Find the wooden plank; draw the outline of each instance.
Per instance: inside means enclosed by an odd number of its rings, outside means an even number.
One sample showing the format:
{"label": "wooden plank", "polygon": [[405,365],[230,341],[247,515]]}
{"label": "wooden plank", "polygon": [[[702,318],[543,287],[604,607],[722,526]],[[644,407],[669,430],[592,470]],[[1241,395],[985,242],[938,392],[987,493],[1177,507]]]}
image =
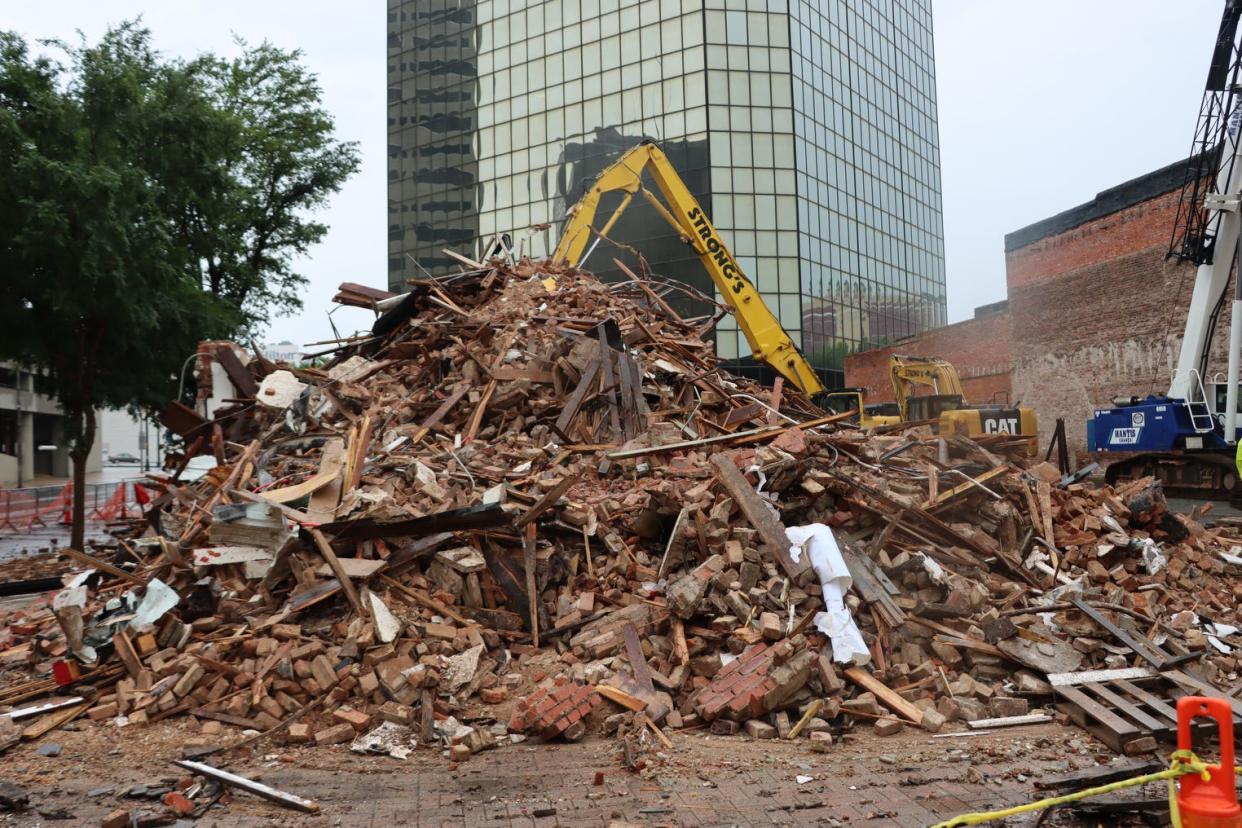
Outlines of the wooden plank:
{"label": "wooden plank", "polygon": [[845,675],[856,684],[873,693],[881,703],[912,723],[917,725],[922,723],[922,711],[917,707],[883,683],[863,667],[851,666],[844,671]]}
{"label": "wooden plank", "polygon": [[760,498],[728,455],[719,452],[711,457],[711,463],[715,467],[718,479],[733,498],[752,527],[758,531],[769,557],[778,562],[787,574],[795,581],[810,568],[809,556],[804,555],[795,564],[789,552],[790,545],[783,525],[767,503]]}
{"label": "wooden plank", "polygon": [[639,405],[641,401],[640,381],[635,363],[628,355],[623,353],[618,356],[617,365],[619,375],[622,433],[627,441],[637,437],[641,432]]}
{"label": "wooden plank", "polygon": [[339,472],[320,472],[300,483],[280,488],[256,492],[261,497],[270,502],[284,504],[292,502],[312,494],[330,483],[339,476]]}
{"label": "wooden plank", "polygon": [[326,537],[318,528],[313,528],[309,531],[320,553],[334,573],[354,612],[363,618],[368,617],[359,599],[357,591]]}
{"label": "wooden plank", "polygon": [[566,439],[571,439],[569,429],[577,415],[587,395],[594,389],[596,378],[600,368],[600,360],[596,359],[585,368],[577,385],[566,400],[559,416],[553,425],[554,430]]}
{"label": "wooden plank", "polygon": [[88,567],[97,569],[111,575],[141,586],[147,586],[146,580],[85,553],[69,547],[64,547],[58,550],[58,554],[65,555]]}
{"label": "wooden plank", "polygon": [[1116,745],[1110,745],[1116,750],[1121,750],[1121,744],[1133,736],[1142,735],[1138,728],[1123,719],[1078,688],[1074,687],[1058,687],[1054,689],[1057,694],[1075,706],[1091,720],[1097,722],[1117,737]]}
{"label": "wooden plank", "polygon": [[216,349],[215,356],[216,360],[243,397],[254,399],[258,392],[258,385],[254,380],[249,370],[242,364],[230,345],[219,345]]}
{"label": "wooden plank", "polygon": [[1070,687],[1095,682],[1107,682],[1112,681],[1156,678],[1160,675],[1153,669],[1146,667],[1133,667],[1120,669],[1102,670],[1094,670],[1065,673],[1055,673],[1047,674],[1047,681],[1054,687]]}
{"label": "wooden plank", "polygon": [[387,575],[380,575],[380,580],[403,595],[428,608],[440,614],[450,618],[465,626],[477,626],[477,622],[466,617],[423,592],[407,586],[393,579]]}
{"label": "wooden plank", "polygon": [[463,444],[471,443],[476,436],[486,412],[491,399],[497,387],[497,382],[490,379],[471,418],[463,439]]}
{"label": "wooden plank", "polygon": [[1055,548],[1056,543],[1054,538],[1053,519],[1051,501],[1051,484],[1043,480],[1039,480],[1036,484],[1036,494],[1040,507],[1044,537],[1048,544]]}
{"label": "wooden plank", "polygon": [[596,329],[601,355],[601,372],[603,384],[603,392],[608,404],[609,421],[614,435],[622,434],[620,426],[616,391],[612,365],[614,351],[609,346],[605,324],[601,324]]}
{"label": "wooden plank", "polygon": [[311,494],[306,511],[312,517],[319,523],[332,521],[341,496],[342,484],[341,474],[344,462],[344,441],[340,438],[330,438],[322,447],[318,473],[331,475],[329,482]]}
{"label": "wooden plank", "polygon": [[931,495],[922,505],[923,510],[938,507],[960,494],[969,490],[977,490],[978,486],[1008,471],[1008,466],[1002,466],[990,469],[969,481],[964,482],[938,495]]}
{"label": "wooden plank", "polygon": [[794,726],[790,729],[787,739],[792,740],[797,738],[812,718],[816,717],[824,704],[824,699],[815,697],[807,707],[806,711]]}
{"label": "wooden plank", "polygon": [[87,702],[58,710],[53,715],[45,717],[25,728],[21,734],[21,738],[28,741],[37,739],[71,721],[79,716],[92,706],[93,702]]}
{"label": "wooden plank", "polygon": [[627,459],[646,455],[673,452],[721,443],[729,443],[733,445],[744,445],[775,438],[792,429],[806,430],[845,420],[856,415],[852,412],[844,412],[839,414],[830,415],[783,427],[772,428],[766,426],[748,431],[718,435],[711,437],[647,447],[609,452],[604,456],[610,460]]}
{"label": "wooden plank", "polygon": [[417,443],[428,433],[431,428],[438,424],[469,391],[469,385],[463,385],[445,399],[439,407],[420,424],[417,430],[411,438],[411,443]]}
{"label": "wooden plank", "polygon": [[644,710],[647,706],[647,701],[610,685],[598,684],[594,688],[597,693],[607,699],[623,707],[636,712]]}
{"label": "wooden plank", "polygon": [[758,403],[751,403],[730,410],[719,424],[725,430],[732,431],[742,424],[754,419],[764,413],[765,409]]}
{"label": "wooden plank", "polygon": [[1221,691],[1194,675],[1178,670],[1161,670],[1161,675],[1182,687],[1194,691],[1196,695],[1224,698],[1230,704],[1235,717],[1242,717],[1242,701],[1230,696],[1225,696]]}
{"label": "wooden plank", "polygon": [[131,677],[135,679],[144,667],[128,636],[124,630],[120,630],[111,638],[117,655]]}
{"label": "wooden plank", "polygon": [[254,720],[245,717],[237,716],[221,711],[216,711],[206,707],[196,707],[188,712],[197,717],[217,721],[228,725],[244,729],[263,730],[262,725]]}
{"label": "wooden plank", "polygon": [[1119,712],[1124,714],[1127,718],[1152,731],[1162,731],[1168,729],[1169,723],[1155,719],[1139,708],[1130,700],[1118,694],[1105,684],[1097,683],[1091,683],[1084,686],[1102,700],[1110,704]]}
{"label": "wooden plank", "polygon": [[627,621],[622,628],[622,632],[627,656],[635,679],[643,690],[653,695],[655,691],[649,666],[643,653],[637,629],[632,622]]}
{"label": "wooden plank", "polygon": [[915,507],[908,507],[892,498],[887,494],[833,468],[829,473],[836,479],[851,487],[863,492],[895,513],[907,512],[920,518],[926,523],[937,530],[942,536],[951,540],[956,544],[968,548],[984,559],[996,556],[1012,572],[1033,586],[1040,588],[1038,584],[1027,570],[1004,556],[997,554],[974,539],[962,534],[927,510]]}
{"label": "wooden plank", "polygon": [[1168,700],[1156,696],[1145,689],[1126,680],[1114,680],[1115,685],[1119,688],[1161,715],[1176,727],[1177,715],[1174,705]]}
{"label": "wooden plank", "polygon": [[524,537],[524,573],[529,615],[529,626],[534,647],[539,648],[539,629],[538,596],[536,584],[536,526],[532,523],[527,525]]}
{"label": "wooden plank", "polygon": [[1047,723],[1053,721],[1053,717],[1043,714],[1030,714],[1026,715],[980,719],[967,722],[968,727],[974,730],[978,730]]}
{"label": "wooden plank", "polygon": [[531,523],[556,503],[580,477],[580,473],[571,473],[566,475],[549,490],[525,512],[514,521],[514,529],[522,529]]}
{"label": "wooden plank", "polygon": [[[386,568],[388,562],[384,560],[372,559],[349,558],[337,559],[345,575],[351,579],[368,579],[377,572]],[[337,571],[325,562],[315,569],[315,574],[324,577],[329,577],[337,575]]]}
{"label": "wooden plank", "polygon": [[671,551],[679,539],[685,526],[689,510],[683,507],[679,512],[669,536],[664,553],[657,569],[657,580],[662,580],[666,575],[671,564]]}
{"label": "wooden plank", "polygon": [[1140,638],[1115,624],[1097,610],[1078,597],[1072,597],[1068,600],[1078,609],[1111,634],[1119,641],[1129,647],[1134,653],[1150,663],[1158,670],[1166,666],[1169,656],[1160,650],[1150,641],[1145,638]]}

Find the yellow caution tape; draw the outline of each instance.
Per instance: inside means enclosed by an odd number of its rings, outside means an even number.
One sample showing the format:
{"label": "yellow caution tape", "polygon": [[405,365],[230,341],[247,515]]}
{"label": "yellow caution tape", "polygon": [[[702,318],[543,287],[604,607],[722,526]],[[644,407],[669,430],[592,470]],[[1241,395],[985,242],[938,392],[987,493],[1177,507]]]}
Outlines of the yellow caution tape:
{"label": "yellow caution tape", "polygon": [[1057,806],[1160,780],[1167,780],[1168,784],[1170,812],[1173,828],[1183,828],[1177,805],[1175,779],[1186,774],[1199,774],[1204,781],[1211,780],[1209,766],[1189,750],[1178,750],[1171,755],[1171,765],[1169,769],[1086,789],[1071,794],[1048,798],[1002,810],[964,814],[937,824],[932,828],[951,828],[981,824],[1020,814]]}

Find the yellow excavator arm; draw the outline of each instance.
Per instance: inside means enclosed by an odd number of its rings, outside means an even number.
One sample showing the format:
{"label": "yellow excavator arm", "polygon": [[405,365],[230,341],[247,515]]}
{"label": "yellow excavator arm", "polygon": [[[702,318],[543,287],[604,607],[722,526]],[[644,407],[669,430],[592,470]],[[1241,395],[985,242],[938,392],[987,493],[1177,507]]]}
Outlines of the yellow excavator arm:
{"label": "yellow excavator arm", "polygon": [[939,395],[957,395],[965,403],[964,394],[956,368],[948,361],[935,357],[892,355],[889,360],[890,379],[894,390],[895,399],[900,409],[902,419],[909,419],[909,400],[916,386],[925,386],[932,389],[931,393]]}
{"label": "yellow excavator arm", "polygon": [[[690,192],[663,152],[653,142],[644,142],[626,152],[613,164],[602,172],[582,199],[571,208],[553,259],[577,266],[593,235],[606,237],[636,194],[641,194],[695,251],[719,292],[729,304],[756,360],[767,364],[813,399],[826,390],[819,378],[741,268],[704,211]],[[601,229],[594,230],[594,222],[603,194],[612,192],[622,192],[621,202]],[[648,171],[668,206],[643,186],[643,172]]]}

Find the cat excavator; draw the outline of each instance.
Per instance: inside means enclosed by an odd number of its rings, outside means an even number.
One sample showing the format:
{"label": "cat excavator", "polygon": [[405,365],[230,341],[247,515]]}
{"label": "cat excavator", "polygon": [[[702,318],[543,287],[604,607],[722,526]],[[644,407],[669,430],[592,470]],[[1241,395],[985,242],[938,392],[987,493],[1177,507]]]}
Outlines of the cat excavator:
{"label": "cat excavator", "polygon": [[[766,364],[802,391],[818,406],[834,413],[856,412],[858,425],[865,427],[936,418],[941,433],[965,432],[972,435],[996,432],[1030,435],[1033,454],[1037,440],[1034,414],[1028,409],[1004,409],[993,406],[967,406],[955,371],[949,362],[910,357],[892,358],[901,362],[889,366],[898,402],[896,414],[882,412],[866,404],[860,389],[828,390],[746,275],[701,206],[697,202],[662,150],[649,139],[630,149],[600,173],[584,196],[569,209],[552,261],[577,266],[604,240],[636,196],[641,196],[696,253],[721,296],[727,301],[756,361]],[[598,231],[594,225],[604,195],[620,192],[620,201]],[[644,185],[644,173],[649,174],[663,200]],[[927,388],[931,394],[912,393]]]}
{"label": "cat excavator", "polygon": [[1027,437],[1028,451],[1033,457],[1038,447],[1037,419],[1034,411],[1029,408],[967,403],[957,370],[952,363],[937,357],[894,354],[889,357],[889,376],[896,402],[883,404],[867,404],[863,388],[848,388],[833,392],[833,411],[854,410],[861,412],[859,424],[864,427],[875,427],[901,422],[935,421],[938,433],[999,434]]}

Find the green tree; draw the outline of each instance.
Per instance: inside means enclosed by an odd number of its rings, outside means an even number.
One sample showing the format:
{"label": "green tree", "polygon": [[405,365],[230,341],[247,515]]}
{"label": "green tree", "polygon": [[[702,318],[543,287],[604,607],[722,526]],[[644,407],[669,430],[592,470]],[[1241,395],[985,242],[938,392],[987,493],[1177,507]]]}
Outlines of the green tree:
{"label": "green tree", "polygon": [[167,60],[154,50],[149,32],[134,22],[111,28],[95,46],[55,44],[64,60],[34,54],[19,35],[0,32],[0,356],[41,370],[65,413],[75,482],[72,546],[82,548],[85,462],[96,437],[95,410],[100,407],[156,408],[173,393],[181,364],[201,339],[233,336],[298,305],[297,290],[304,282],[292,263],[327,231],[304,214],[322,203],[358,166],[356,146],[333,141],[331,119],[318,104],[318,88],[296,54],[263,44],[230,61],[208,56],[189,61]]}

